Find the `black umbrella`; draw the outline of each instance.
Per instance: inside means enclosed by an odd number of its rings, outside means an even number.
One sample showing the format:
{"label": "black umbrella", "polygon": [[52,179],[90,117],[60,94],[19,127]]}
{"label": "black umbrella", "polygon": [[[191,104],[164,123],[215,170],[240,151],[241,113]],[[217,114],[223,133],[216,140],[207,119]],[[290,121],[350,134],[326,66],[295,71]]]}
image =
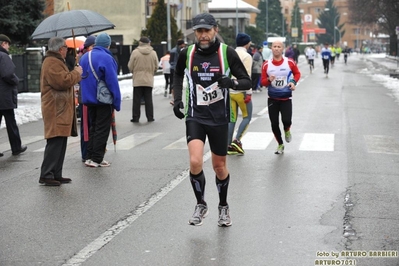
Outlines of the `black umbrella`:
{"label": "black umbrella", "polygon": [[76,36],[87,36],[92,34],[98,32],[109,29],[112,29],[116,26],[103,16],[100,14],[90,10],[71,10],[55,14],[43,20],[37,27],[32,35],[32,39],[48,39],[52,37],[60,37],[64,38]]}

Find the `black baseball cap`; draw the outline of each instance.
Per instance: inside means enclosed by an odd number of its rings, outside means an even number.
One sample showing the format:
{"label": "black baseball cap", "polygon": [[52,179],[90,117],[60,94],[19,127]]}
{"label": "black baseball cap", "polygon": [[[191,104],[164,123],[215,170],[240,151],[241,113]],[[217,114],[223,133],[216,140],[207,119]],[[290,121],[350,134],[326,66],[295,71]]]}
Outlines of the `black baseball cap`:
{"label": "black baseball cap", "polygon": [[201,13],[203,14],[199,14],[193,18],[192,23],[193,21],[193,30],[196,30],[200,28],[210,29],[215,26],[217,26],[217,23],[215,19],[211,14],[207,13]]}

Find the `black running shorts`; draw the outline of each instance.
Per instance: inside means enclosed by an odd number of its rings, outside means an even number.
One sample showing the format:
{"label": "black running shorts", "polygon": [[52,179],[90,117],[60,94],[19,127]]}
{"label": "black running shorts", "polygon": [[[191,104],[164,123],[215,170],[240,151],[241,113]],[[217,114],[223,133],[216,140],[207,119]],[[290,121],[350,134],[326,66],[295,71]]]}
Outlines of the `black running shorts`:
{"label": "black running shorts", "polygon": [[209,142],[210,148],[213,153],[220,156],[227,156],[227,149],[228,143],[227,145],[228,133],[228,124],[221,125],[217,126],[212,126],[201,124],[195,121],[190,120],[186,122],[186,131],[187,143],[194,139],[200,139],[205,143],[207,136]]}

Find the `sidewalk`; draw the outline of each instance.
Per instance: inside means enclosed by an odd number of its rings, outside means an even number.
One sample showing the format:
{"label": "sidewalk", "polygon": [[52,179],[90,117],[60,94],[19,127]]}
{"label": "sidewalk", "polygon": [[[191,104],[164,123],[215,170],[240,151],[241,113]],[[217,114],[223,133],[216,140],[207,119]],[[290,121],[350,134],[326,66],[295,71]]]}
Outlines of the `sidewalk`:
{"label": "sidewalk", "polygon": [[360,55],[358,56],[363,56],[364,59],[368,61],[370,61],[374,63],[384,67],[392,73],[394,73],[392,74],[398,73],[399,76],[399,61],[398,57],[391,56],[383,54],[372,54],[368,55]]}

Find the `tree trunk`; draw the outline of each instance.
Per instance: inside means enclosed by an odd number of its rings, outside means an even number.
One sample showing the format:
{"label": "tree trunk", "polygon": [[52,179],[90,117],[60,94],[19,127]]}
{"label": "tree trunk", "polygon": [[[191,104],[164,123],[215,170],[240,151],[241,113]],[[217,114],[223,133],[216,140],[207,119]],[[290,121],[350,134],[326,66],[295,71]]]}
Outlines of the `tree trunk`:
{"label": "tree trunk", "polygon": [[390,34],[390,40],[389,51],[389,55],[393,56],[397,56],[398,50],[397,51],[398,47],[398,38],[397,40],[398,36],[394,33],[392,34]]}

